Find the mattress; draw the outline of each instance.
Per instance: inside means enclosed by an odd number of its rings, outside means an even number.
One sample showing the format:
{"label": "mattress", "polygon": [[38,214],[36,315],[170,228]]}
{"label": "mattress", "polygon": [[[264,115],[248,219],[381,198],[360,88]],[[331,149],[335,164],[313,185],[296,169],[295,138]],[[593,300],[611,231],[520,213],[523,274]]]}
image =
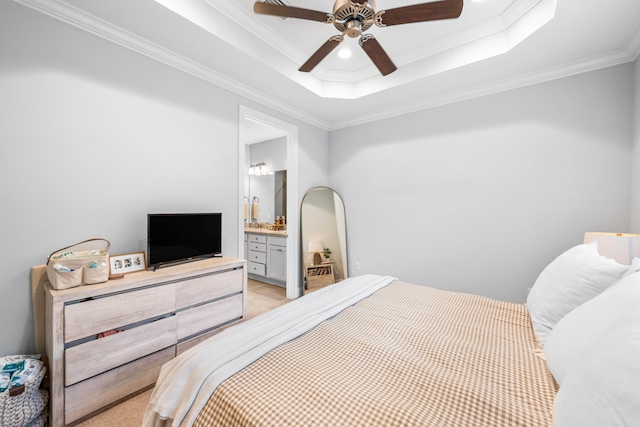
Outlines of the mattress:
{"label": "mattress", "polygon": [[525,305],[492,300],[481,296],[446,291],[395,281],[299,337],[272,350],[219,385],[197,416],[194,426],[551,426],[553,401],[558,387],[545,362],[536,353],[537,343]]}

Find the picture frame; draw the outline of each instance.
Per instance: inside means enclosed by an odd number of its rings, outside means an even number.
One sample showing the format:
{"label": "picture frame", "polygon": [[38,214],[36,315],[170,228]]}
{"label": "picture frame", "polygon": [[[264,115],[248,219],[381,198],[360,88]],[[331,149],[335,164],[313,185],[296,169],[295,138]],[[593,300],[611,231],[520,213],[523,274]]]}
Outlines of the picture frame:
{"label": "picture frame", "polygon": [[110,255],[109,259],[110,271],[110,276],[116,276],[146,269],[146,259],[144,250],[140,252],[115,255]]}

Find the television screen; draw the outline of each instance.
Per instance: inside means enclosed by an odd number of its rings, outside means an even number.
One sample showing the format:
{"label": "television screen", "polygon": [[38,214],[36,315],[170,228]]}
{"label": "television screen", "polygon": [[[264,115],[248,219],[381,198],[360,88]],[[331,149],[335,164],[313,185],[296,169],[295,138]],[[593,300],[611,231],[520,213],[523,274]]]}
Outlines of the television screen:
{"label": "television screen", "polygon": [[222,251],[222,234],[221,213],[185,213],[181,214],[148,214],[148,233],[147,248],[148,266],[157,267],[165,264],[181,262],[220,255]]}

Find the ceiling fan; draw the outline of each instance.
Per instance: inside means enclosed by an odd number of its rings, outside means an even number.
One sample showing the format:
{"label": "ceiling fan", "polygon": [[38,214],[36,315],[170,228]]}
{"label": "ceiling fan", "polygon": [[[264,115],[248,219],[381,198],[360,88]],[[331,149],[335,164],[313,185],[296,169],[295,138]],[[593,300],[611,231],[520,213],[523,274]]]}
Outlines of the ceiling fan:
{"label": "ceiling fan", "polygon": [[316,66],[336,47],[344,40],[344,34],[352,38],[360,37],[359,44],[384,76],[394,72],[397,68],[372,34],[362,34],[374,24],[381,27],[411,23],[456,18],[460,16],[463,6],[463,0],[447,0],[431,2],[377,11],[375,0],[336,0],[333,7],[333,13],[328,13],[264,1],[257,1],[254,5],[254,13],[302,19],[332,24],[342,34],[330,37],[301,67],[298,71],[309,72]]}

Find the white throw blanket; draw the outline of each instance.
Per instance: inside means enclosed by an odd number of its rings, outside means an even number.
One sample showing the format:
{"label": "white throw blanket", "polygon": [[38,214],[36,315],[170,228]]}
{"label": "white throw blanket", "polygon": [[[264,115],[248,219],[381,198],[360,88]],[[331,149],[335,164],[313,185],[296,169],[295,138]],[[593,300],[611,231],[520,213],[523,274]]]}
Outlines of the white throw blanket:
{"label": "white throw blanket", "polygon": [[163,366],[143,419],[142,426],[147,427],[163,425],[163,420],[172,420],[173,427],[193,425],[197,416],[217,387],[229,377],[255,361],[270,350],[303,334],[325,320],[332,317],[389,284],[396,279],[388,276],[365,275],[352,278],[326,287],[224,331],[192,348]]}

